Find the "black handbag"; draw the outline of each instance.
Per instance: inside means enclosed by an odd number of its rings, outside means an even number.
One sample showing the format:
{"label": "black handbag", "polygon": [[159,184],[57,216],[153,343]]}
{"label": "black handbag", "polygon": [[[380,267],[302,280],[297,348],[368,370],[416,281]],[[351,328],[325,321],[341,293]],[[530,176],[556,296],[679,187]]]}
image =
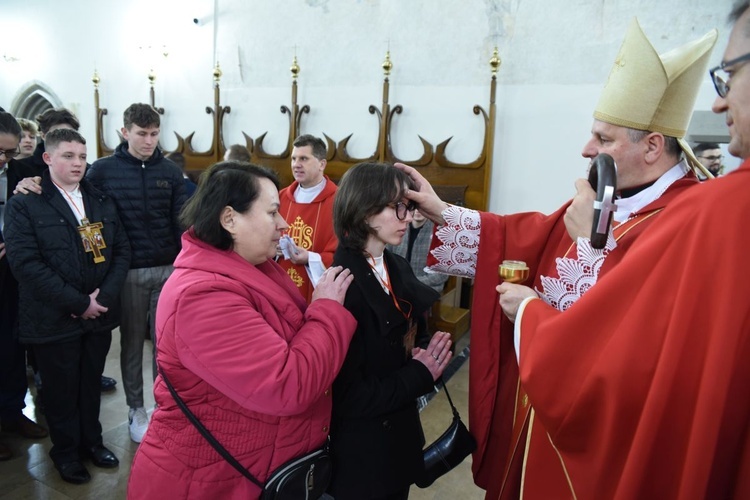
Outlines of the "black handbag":
{"label": "black handbag", "polygon": [[265,500],[317,500],[324,494],[332,478],[332,462],[330,457],[328,443],[325,447],[289,461],[278,468],[266,481],[261,498]]}
{"label": "black handbag", "polygon": [[329,441],[321,448],[286,462],[273,472],[264,484],[257,479],[230,454],[213,436],[189,409],[177,393],[162,370],[159,371],[170,392],[180,408],[190,421],[220,455],[245,477],[262,489],[261,500],[317,500],[324,494],[330,483],[332,475],[332,462],[329,451]]}
{"label": "black handbag", "polygon": [[451,399],[444,381],[442,382],[444,390],[453,412],[453,421],[446,431],[423,451],[424,463],[424,470],[414,483],[421,488],[427,488],[438,478],[451,470],[459,464],[476,449],[477,445],[476,441],[461,420],[458,412]]}

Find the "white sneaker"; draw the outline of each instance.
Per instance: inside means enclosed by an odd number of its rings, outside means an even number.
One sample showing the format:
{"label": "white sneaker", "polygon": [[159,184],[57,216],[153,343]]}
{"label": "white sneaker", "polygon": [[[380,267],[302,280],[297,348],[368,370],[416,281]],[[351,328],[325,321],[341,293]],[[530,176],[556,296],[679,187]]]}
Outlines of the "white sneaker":
{"label": "white sneaker", "polygon": [[141,442],[148,428],[149,423],[149,419],[145,408],[140,407],[138,408],[130,408],[129,413],[129,431],[131,440],[137,443]]}

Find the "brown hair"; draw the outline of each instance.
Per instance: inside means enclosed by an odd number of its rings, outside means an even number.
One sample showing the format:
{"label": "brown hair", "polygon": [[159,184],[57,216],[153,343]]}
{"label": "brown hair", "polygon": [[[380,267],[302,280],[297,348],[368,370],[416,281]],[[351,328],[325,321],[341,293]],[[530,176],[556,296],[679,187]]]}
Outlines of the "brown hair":
{"label": "brown hair", "polygon": [[151,105],[140,103],[131,104],[124,112],[123,115],[124,128],[130,130],[134,124],[142,128],[159,127],[160,125],[160,115]]}
{"label": "brown hair", "polygon": [[314,157],[319,160],[326,160],[327,152],[326,146],[322,139],[309,134],[305,134],[296,138],[293,143],[293,147],[300,147],[311,146],[311,150]]}
{"label": "brown hair", "polygon": [[360,163],[350,168],[343,176],[340,182],[335,196],[333,212],[334,231],[341,245],[356,250],[363,251],[365,247],[368,237],[373,231],[366,222],[367,218],[380,212],[387,206],[402,200],[407,189],[416,189],[414,183],[408,175],[389,164],[381,163]]}

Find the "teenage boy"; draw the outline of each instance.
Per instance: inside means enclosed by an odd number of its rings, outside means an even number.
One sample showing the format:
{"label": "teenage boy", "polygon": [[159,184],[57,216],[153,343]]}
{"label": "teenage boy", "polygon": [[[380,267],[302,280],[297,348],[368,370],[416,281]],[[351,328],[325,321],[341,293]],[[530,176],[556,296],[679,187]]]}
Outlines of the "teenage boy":
{"label": "teenage boy", "polygon": [[76,484],[88,482],[91,478],[81,459],[89,458],[96,467],[112,468],[120,464],[115,455],[103,445],[99,420],[100,400],[100,382],[111,340],[111,330],[119,325],[119,297],[130,263],[130,247],[114,201],[83,179],[86,168],[86,140],[74,130],[63,128],[46,134],[43,158],[49,167],[41,176],[42,195],[16,196],[10,199],[6,210],[4,231],[8,262],[19,283],[19,341],[31,346],[45,385],[45,412],[53,445],[50,455],[63,480]]}

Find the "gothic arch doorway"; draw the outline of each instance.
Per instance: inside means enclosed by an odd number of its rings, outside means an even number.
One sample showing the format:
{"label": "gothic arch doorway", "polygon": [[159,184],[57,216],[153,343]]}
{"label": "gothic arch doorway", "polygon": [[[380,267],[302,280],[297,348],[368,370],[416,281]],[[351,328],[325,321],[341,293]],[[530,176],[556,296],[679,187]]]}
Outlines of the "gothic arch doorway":
{"label": "gothic arch doorway", "polygon": [[13,106],[11,112],[16,118],[25,118],[33,120],[40,114],[49,109],[62,107],[61,100],[56,96],[54,92],[41,82],[33,82],[28,84],[20,93]]}

